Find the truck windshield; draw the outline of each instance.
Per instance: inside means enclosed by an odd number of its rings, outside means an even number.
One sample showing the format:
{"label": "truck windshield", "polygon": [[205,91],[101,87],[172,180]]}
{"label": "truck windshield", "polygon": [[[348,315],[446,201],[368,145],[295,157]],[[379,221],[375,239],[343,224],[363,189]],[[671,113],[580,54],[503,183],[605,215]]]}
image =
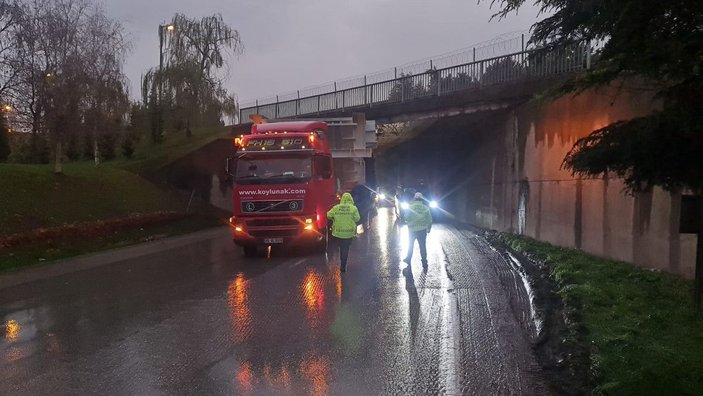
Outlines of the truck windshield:
{"label": "truck windshield", "polygon": [[236,182],[240,184],[267,184],[290,183],[304,183],[310,180],[312,169],[312,156],[307,156],[285,157],[272,157],[248,156],[240,157],[237,162],[236,177]]}

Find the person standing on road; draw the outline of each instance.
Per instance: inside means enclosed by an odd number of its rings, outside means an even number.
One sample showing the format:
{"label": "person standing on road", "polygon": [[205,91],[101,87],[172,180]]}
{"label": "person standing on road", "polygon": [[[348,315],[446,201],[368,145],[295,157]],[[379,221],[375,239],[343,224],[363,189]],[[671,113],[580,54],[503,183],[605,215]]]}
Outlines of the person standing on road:
{"label": "person standing on road", "polygon": [[407,254],[404,260],[407,264],[411,263],[414,247],[415,240],[418,240],[423,268],[427,267],[427,261],[426,238],[432,227],[432,219],[430,209],[425,203],[424,196],[418,192],[414,194],[414,199],[405,215],[405,221],[407,225],[409,233],[409,241]]}
{"label": "person standing on road", "polygon": [[332,236],[337,239],[339,244],[341,266],[340,267],[341,272],[346,272],[347,260],[351,243],[356,233],[357,225],[361,218],[358,210],[354,203],[352,195],[348,193],[344,193],[341,198],[340,203],[334,206],[327,214],[327,218],[332,221]]}
{"label": "person standing on road", "polygon": [[355,180],[354,186],[350,192],[353,199],[359,211],[361,218],[361,222],[364,227],[364,231],[368,230],[370,223],[370,214],[372,205],[372,201],[371,192],[369,188]]}

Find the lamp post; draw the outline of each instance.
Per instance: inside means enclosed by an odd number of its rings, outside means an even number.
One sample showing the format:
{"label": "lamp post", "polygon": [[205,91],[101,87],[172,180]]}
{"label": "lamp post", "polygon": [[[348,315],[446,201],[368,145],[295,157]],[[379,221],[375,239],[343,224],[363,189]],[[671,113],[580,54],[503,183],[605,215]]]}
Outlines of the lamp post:
{"label": "lamp post", "polygon": [[160,73],[163,66],[163,53],[164,35],[164,31],[172,32],[175,28],[175,25],[171,24],[168,24],[164,25],[159,25],[159,31],[158,29],[159,37],[159,71]]}
{"label": "lamp post", "polygon": [[158,29],[159,41],[159,67],[157,79],[157,112],[156,116],[157,128],[157,132],[160,136],[161,132],[161,115],[162,93],[162,74],[163,62],[164,54],[163,56],[164,34],[165,31],[171,32],[175,29],[175,25],[171,24],[161,24]]}
{"label": "lamp post", "polygon": [[2,107],[2,111],[5,113],[4,118],[5,118],[7,131],[5,131],[9,133],[13,132],[11,116],[14,109],[11,104],[4,104]]}

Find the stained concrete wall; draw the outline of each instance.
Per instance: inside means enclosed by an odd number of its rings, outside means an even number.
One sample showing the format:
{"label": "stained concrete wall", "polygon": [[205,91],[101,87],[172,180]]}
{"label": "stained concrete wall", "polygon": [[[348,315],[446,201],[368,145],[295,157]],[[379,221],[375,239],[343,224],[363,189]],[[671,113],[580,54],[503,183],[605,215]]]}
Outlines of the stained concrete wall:
{"label": "stained concrete wall", "polygon": [[[487,125],[483,131],[474,134],[500,136],[500,145],[495,145],[495,139],[477,138],[482,146],[480,153],[471,161],[466,173],[467,180],[481,174],[485,180],[488,174],[498,175],[498,180],[492,180],[489,187],[470,183],[467,187],[469,198],[465,201],[467,192],[457,194],[458,202],[464,201],[477,214],[457,212],[460,217],[481,226],[520,233],[561,246],[578,248],[596,255],[630,262],[643,267],[660,269],[693,278],[696,235],[678,233],[681,196],[655,188],[652,192],[630,196],[625,194],[622,181],[614,178],[578,180],[561,167],[563,159],[578,138],[613,122],[644,115],[653,110],[651,98],[630,89],[590,91],[575,97],[565,97],[550,103],[530,103],[503,115],[501,128],[495,129]],[[499,198],[489,203],[485,198],[491,188],[495,192],[499,191]]]}
{"label": "stained concrete wall", "polygon": [[216,207],[228,211],[232,210],[233,200],[232,185],[225,172],[225,164],[226,158],[235,156],[235,151],[231,139],[218,139],[164,167],[155,174],[146,176],[158,183],[165,183],[180,190],[196,199],[207,202]]}
{"label": "stained concrete wall", "polygon": [[[561,168],[562,161],[577,139],[604,125],[650,113],[654,107],[650,98],[635,90],[610,89],[590,92],[574,97],[565,97],[553,102],[533,102],[513,109],[488,111],[418,123],[422,131],[411,139],[390,148],[379,148],[376,155],[380,186],[393,186],[410,178],[421,178],[430,183],[443,196],[442,207],[457,218],[483,227],[520,233],[561,246],[579,248],[596,255],[631,262],[643,267],[660,269],[692,278],[694,273],[696,235],[678,233],[681,197],[658,189],[632,197],[625,194],[622,181],[614,178],[578,180]],[[223,140],[211,144],[164,169],[158,178],[190,192],[195,191],[200,198],[224,209],[231,208],[231,188],[224,176],[224,158],[232,156],[231,142]]]}

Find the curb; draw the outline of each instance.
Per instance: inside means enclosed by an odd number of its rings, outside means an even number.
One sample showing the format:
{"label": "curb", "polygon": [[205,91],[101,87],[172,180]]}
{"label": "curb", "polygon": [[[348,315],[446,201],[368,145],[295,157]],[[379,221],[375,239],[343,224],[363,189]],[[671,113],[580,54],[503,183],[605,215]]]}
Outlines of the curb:
{"label": "curb", "polygon": [[184,235],[176,236],[131,246],[50,262],[44,265],[10,271],[0,275],[0,289],[7,288],[39,280],[60,276],[66,274],[103,266],[179,247],[211,239],[221,235],[225,235],[228,227],[220,227],[215,228]]}

